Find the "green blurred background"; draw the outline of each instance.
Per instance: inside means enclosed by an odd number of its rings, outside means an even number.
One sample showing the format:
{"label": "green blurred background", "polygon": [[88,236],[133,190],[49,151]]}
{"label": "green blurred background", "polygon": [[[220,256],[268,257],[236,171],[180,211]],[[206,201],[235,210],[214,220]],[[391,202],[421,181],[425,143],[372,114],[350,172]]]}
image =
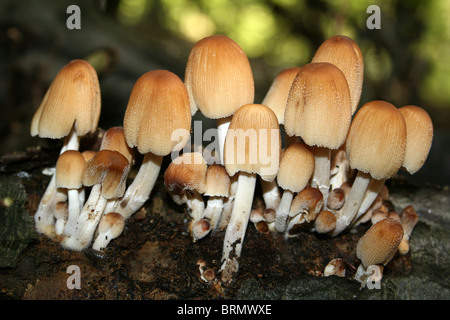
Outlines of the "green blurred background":
{"label": "green blurred background", "polygon": [[[74,58],[88,59],[98,70],[102,94],[102,111],[100,126],[104,128],[121,124],[131,88],[139,76],[152,69],[168,69],[184,79],[184,70],[189,52],[195,42],[211,34],[225,34],[238,42],[249,57],[254,75],[256,92],[255,102],[260,103],[276,74],[285,68],[309,63],[315,51],[324,40],[336,34],[347,35],[355,40],[363,51],[365,68],[363,90],[360,105],[371,100],[380,99],[388,101],[399,107],[408,104],[420,105],[430,113],[435,127],[435,135],[429,158],[423,168],[413,176],[406,176],[413,183],[429,182],[449,186],[450,171],[450,0],[388,0],[384,1],[362,0],[356,1],[332,0],[328,1],[304,0],[113,0],[70,1],[30,0],[24,1],[0,0],[0,132],[1,136],[0,155],[25,149],[43,142],[29,136],[29,126],[31,119],[51,81],[62,66]],[[67,6],[77,4],[81,10],[81,30],[70,30],[65,26],[70,14],[66,13]],[[375,4],[381,9],[381,29],[368,29],[365,23],[372,13],[366,13],[367,7]]]}

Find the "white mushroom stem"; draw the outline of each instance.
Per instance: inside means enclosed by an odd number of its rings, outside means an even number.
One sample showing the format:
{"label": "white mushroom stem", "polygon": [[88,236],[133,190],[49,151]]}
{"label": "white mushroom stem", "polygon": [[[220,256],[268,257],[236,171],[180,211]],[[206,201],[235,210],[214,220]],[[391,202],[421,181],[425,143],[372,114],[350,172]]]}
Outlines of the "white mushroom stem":
{"label": "white mushroom stem", "polygon": [[233,276],[239,269],[239,260],[251,211],[256,181],[256,174],[251,174],[243,172],[238,172],[239,176],[237,184],[236,194],[232,211],[225,235],[222,256],[222,264],[221,269],[223,281],[228,282],[232,280]]}
{"label": "white mushroom stem", "polygon": [[337,235],[350,225],[350,224],[358,212],[361,206],[365,194],[371,180],[370,174],[359,171],[348,194],[344,205],[341,210],[337,211],[337,216],[336,227],[332,233],[333,237]]}
{"label": "white mushroom stem", "polygon": [[130,186],[126,190],[124,195],[114,208],[110,208],[110,211],[114,211],[123,215],[125,220],[139,210],[149,198],[159,174],[163,157],[155,155],[151,153],[146,153],[136,176]]}
{"label": "white mushroom stem", "polygon": [[55,233],[56,235],[60,235],[63,233],[65,224],[67,220],[68,216],[68,212],[67,201],[56,202],[54,214],[56,220],[55,225]]}
{"label": "white mushroom stem", "polygon": [[229,222],[233,206],[236,193],[238,179],[238,175],[235,175],[231,177],[230,193],[229,197],[225,199],[223,208],[219,223],[217,227],[218,230],[222,230],[222,229],[226,228]]}
{"label": "white mushroom stem", "polygon": [[315,164],[314,171],[312,179],[312,187],[317,187],[322,192],[324,201],[324,207],[326,207],[330,185],[330,175],[331,155],[331,151],[329,148],[321,147],[312,147],[315,159]]}
{"label": "white mushroom stem", "polygon": [[206,218],[210,220],[211,230],[215,230],[220,220],[223,209],[224,202],[224,198],[220,196],[210,196],[207,202],[207,204],[205,210],[203,214],[204,218]]}
{"label": "white mushroom stem", "polygon": [[203,217],[205,209],[205,205],[204,200],[201,194],[197,191],[193,190],[190,190],[185,193],[187,193],[186,204],[188,208],[189,212],[189,214],[192,218],[192,221],[195,222],[201,220]]}
{"label": "white mushroom stem", "polygon": [[219,146],[220,164],[224,165],[224,155],[223,157],[224,151],[224,147],[226,134],[230,125],[232,116],[230,116],[225,118],[217,119],[217,130],[218,140]]}
{"label": "white mushroom stem", "polygon": [[377,197],[383,187],[385,183],[386,179],[376,180],[378,179],[371,179],[358,212],[353,221],[355,221],[365,213],[367,212]]}
{"label": "white mushroom stem", "polygon": [[285,189],[283,193],[280,203],[277,209],[276,208],[276,213],[275,230],[279,232],[284,232],[286,228],[287,220],[294,194],[291,190]]}
{"label": "white mushroom stem", "polygon": [[272,209],[276,210],[280,203],[281,199],[281,193],[277,183],[276,180],[271,181],[271,182],[260,179],[261,183],[263,199],[266,207],[268,209]]}
{"label": "white mushroom stem", "polygon": [[72,235],[73,230],[75,229],[75,225],[77,221],[83,206],[84,202],[80,202],[81,195],[80,190],[76,189],[68,189],[67,193],[68,195],[68,219],[65,225],[64,229],[64,233],[67,235]]}
{"label": "white mushroom stem", "polygon": [[[56,176],[54,172],[52,177],[42,197],[37,210],[34,216],[37,231],[46,235],[51,238],[54,234],[54,230],[55,218],[54,212],[56,204],[62,200],[59,200],[67,196],[60,190],[56,186]],[[71,132],[66,138],[63,146],[60,151],[60,155],[67,150],[78,150],[79,146],[79,138],[76,134],[73,128]]]}
{"label": "white mushroom stem", "polygon": [[94,209],[91,213],[88,218],[83,224],[79,234],[78,235],[78,240],[82,249],[86,248],[90,243],[93,238],[95,231],[100,220],[103,215],[107,200],[106,198],[100,195],[99,199]]}

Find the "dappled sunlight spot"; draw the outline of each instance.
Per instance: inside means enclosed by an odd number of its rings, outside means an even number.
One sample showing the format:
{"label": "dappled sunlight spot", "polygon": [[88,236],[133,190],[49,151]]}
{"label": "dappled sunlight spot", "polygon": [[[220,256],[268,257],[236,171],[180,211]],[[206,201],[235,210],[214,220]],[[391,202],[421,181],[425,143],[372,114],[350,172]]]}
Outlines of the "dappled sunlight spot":
{"label": "dappled sunlight spot", "polygon": [[146,16],[150,8],[150,2],[146,0],[120,0],[118,8],[117,16],[120,22],[126,25],[136,25],[140,23]]}
{"label": "dappled sunlight spot", "polygon": [[186,12],[183,16],[180,17],[180,21],[179,25],[180,31],[189,41],[195,42],[203,38],[214,34],[215,30],[216,30],[214,22],[205,14],[201,12],[194,10]]}

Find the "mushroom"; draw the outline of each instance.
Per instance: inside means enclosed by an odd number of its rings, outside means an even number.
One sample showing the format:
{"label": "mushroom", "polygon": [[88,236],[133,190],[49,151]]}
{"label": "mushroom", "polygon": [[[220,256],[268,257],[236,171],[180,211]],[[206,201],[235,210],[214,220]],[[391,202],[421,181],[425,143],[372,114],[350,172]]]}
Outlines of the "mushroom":
{"label": "mushroom", "polygon": [[77,229],[75,235],[66,236],[62,242],[63,246],[75,250],[81,250],[87,247],[91,241],[96,228],[102,216],[107,203],[108,199],[119,198],[124,194],[126,186],[126,179],[129,173],[130,165],[126,157],[119,152],[105,149],[98,151],[94,157],[89,161],[83,174],[83,185],[92,187],[89,197],[84,206],[77,221]]}
{"label": "mushroom", "polygon": [[409,205],[402,211],[401,216],[401,223],[404,231],[404,235],[400,244],[398,248],[398,252],[402,255],[406,255],[409,251],[409,241],[413,230],[419,219],[417,214],[412,205]]}
{"label": "mushroom", "polygon": [[191,117],[189,109],[189,98],[183,82],[172,72],[164,70],[154,70],[146,73],[137,80],[131,92],[124,118],[124,130],[127,143],[131,147],[137,147],[138,152],[144,155],[137,174],[120,201],[112,210],[121,214],[127,219],[143,206],[149,197],[159,174],[163,157],[172,152],[180,151],[189,139],[191,124]]}
{"label": "mushroom", "polygon": [[307,187],[301,191],[295,196],[293,200],[290,208],[289,215],[290,220],[286,229],[285,233],[286,237],[291,237],[296,235],[303,224],[312,222],[317,217],[318,213],[322,210],[323,206],[323,194],[319,189],[311,187]]}
{"label": "mushroom", "polygon": [[[100,113],[100,89],[97,75],[95,69],[86,61],[78,59],[72,61],[61,69],[53,80],[31,122],[30,132],[32,136],[38,136],[42,138],[60,139],[65,138],[60,154],[67,150],[78,150],[80,137],[95,131],[98,124]],[[53,211],[56,204],[61,197],[58,193],[55,181],[55,176],[53,175],[41,200],[34,217],[37,231],[52,238],[54,231],[54,216]]]}
{"label": "mushroom", "polygon": [[230,178],[224,166],[219,164],[211,164],[208,168],[206,174],[206,182],[204,196],[208,196],[208,198],[205,210],[203,216],[209,220],[210,224],[211,230],[215,230],[220,220],[221,214],[223,210],[224,202],[230,195]]}
{"label": "mushroom", "polygon": [[345,264],[342,258],[335,258],[330,261],[327,265],[324,270],[324,276],[327,277],[333,275],[335,275],[341,277],[345,277]]}
{"label": "mushroom", "polygon": [[327,205],[327,206],[330,210],[335,211],[336,211],[342,208],[342,207],[345,202],[346,193],[344,189],[340,188],[335,188],[330,191],[328,198]]}
{"label": "mushroom", "polygon": [[329,211],[324,210],[319,212],[315,220],[314,221],[314,228],[317,233],[321,234],[325,234],[330,232],[335,229],[336,223],[336,218],[335,214],[330,211]]}
{"label": "mushroom", "polygon": [[55,226],[55,231],[57,235],[65,234],[65,228],[70,234],[74,228],[73,224],[77,220],[84,203],[80,201],[80,193],[83,188],[82,178],[86,165],[85,157],[77,150],[65,150],[59,157],[56,164],[56,169],[55,173],[56,185],[57,188],[63,188],[67,189],[68,203],[68,215],[67,222],[63,221],[57,219]]}
{"label": "mushroom", "polygon": [[229,176],[238,175],[236,194],[229,222],[226,230],[222,255],[222,264],[221,269],[223,282],[230,282],[233,278],[233,274],[237,272],[239,267],[239,260],[252,206],[257,174],[265,181],[271,181],[275,179],[278,171],[281,145],[281,140],[278,121],[275,114],[269,107],[258,104],[248,104],[239,108],[233,116],[226,136],[224,150],[224,164]]}
{"label": "mushroom", "polygon": [[370,227],[357,243],[356,252],[357,257],[361,262],[355,275],[355,279],[364,283],[367,276],[368,267],[374,265],[381,265],[385,266],[394,256],[403,237],[403,228],[400,222],[390,218],[385,218]]}
{"label": "mushroom", "polygon": [[308,186],[311,177],[314,171],[314,155],[309,147],[302,142],[294,142],[285,149],[281,158],[277,178],[278,185],[284,190],[281,200],[276,212],[275,230],[279,232],[285,231],[287,220],[294,194],[301,191]]}
{"label": "mushroom", "polygon": [[403,161],[405,152],[406,138],[406,125],[403,117],[396,107],[389,103],[384,101],[373,101],[365,104],[356,114],[351,125],[346,142],[346,152],[351,168],[358,170],[356,177],[348,194],[343,207],[337,214],[338,219],[333,234],[337,235],[350,225],[353,220],[358,218],[357,214],[360,208],[371,179],[382,180],[389,178],[397,172]]}
{"label": "mushroom", "polygon": [[97,228],[98,233],[92,246],[94,250],[102,251],[106,249],[111,240],[115,239],[121,235],[123,231],[125,226],[125,222],[124,218],[121,214],[114,212],[110,212],[104,215],[103,215],[98,225],[98,230]]}
{"label": "mushroom", "polygon": [[185,74],[185,83],[189,96],[192,116],[199,110],[206,118],[213,119],[217,119],[217,129],[220,160],[223,165],[223,148],[226,133],[230,123],[231,117],[240,106],[254,102],[254,80],[250,64],[245,53],[239,45],[227,36],[219,35],[215,35],[201,39],[195,44],[191,50],[187,62]]}
{"label": "mushroom", "polygon": [[209,232],[209,228],[206,229],[206,223],[203,219],[205,204],[202,195],[206,189],[206,183],[207,165],[201,153],[196,152],[184,153],[172,161],[167,168],[164,174],[164,184],[166,189],[171,196],[175,203],[179,205],[186,204],[191,221],[189,225],[189,229],[194,242],[203,237]]}
{"label": "mushroom", "polygon": [[362,52],[357,43],[349,37],[341,35],[330,37],[330,38],[323,42],[316,51],[311,62],[315,63],[320,62],[328,62],[338,67],[342,71],[346,78],[350,92],[352,115],[356,110],[360,100],[362,89],[364,74],[364,65]]}
{"label": "mushroom", "polygon": [[300,136],[307,145],[311,146],[315,157],[315,168],[311,185],[320,189],[324,196],[325,206],[330,186],[330,164],[331,150],[338,149],[345,141],[351,119],[351,102],[349,89],[346,78],[340,69],[332,64],[325,62],[321,63],[310,63],[301,68],[296,76],[289,92],[285,113],[284,129],[289,136]]}

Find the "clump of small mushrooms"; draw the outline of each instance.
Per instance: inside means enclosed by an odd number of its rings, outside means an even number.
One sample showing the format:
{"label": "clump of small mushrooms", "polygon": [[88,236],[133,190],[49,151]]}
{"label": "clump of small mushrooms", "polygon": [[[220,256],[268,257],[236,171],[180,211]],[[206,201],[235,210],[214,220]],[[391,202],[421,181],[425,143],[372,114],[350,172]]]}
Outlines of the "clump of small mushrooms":
{"label": "clump of small mushrooms", "polygon": [[[171,160],[164,173],[164,185],[174,202],[186,210],[188,218],[187,230],[193,242],[203,241],[217,233],[225,233],[219,275],[206,281],[232,282],[238,270],[249,221],[259,232],[282,234],[287,241],[298,236],[300,232],[313,232],[334,238],[364,223],[373,224],[357,243],[356,256],[361,261],[354,278],[364,286],[368,281],[381,280],[383,268],[396,254],[406,255],[409,251],[410,239],[419,217],[412,206],[408,206],[399,214],[389,211],[383,203],[390,198],[386,181],[402,169],[413,175],[422,167],[429,153],[433,136],[433,125],[428,113],[418,106],[409,105],[398,108],[389,102],[380,100],[368,101],[359,107],[363,81],[364,67],[362,52],[354,40],[342,35],[331,37],[320,46],[309,63],[301,67],[295,66],[282,70],[274,80],[262,102],[255,102],[253,75],[248,59],[241,47],[229,37],[218,35],[205,38],[194,45],[187,61],[184,81],[170,71],[154,70],[144,73],[136,82],[131,92],[122,127],[115,127],[103,132],[99,150],[79,150],[81,136],[96,131],[100,112],[100,88],[94,68],[86,61],[76,59],[61,69],[51,85],[33,119],[30,133],[44,138],[65,139],[53,176],[35,215],[36,229],[71,250],[82,250],[90,246],[96,250],[105,250],[111,241],[124,231],[127,219],[141,209],[150,196],[161,169],[163,157],[171,155]],[[207,118],[217,120],[217,144],[214,158],[203,154],[201,149],[186,149],[191,133],[191,118],[198,110]],[[336,257],[325,267],[324,276],[345,276],[345,263],[341,257]],[[257,183],[261,186],[264,207],[254,207],[255,192]],[[130,178],[129,171],[136,165],[137,175]],[[141,162],[135,163],[136,153],[143,155]]]}

